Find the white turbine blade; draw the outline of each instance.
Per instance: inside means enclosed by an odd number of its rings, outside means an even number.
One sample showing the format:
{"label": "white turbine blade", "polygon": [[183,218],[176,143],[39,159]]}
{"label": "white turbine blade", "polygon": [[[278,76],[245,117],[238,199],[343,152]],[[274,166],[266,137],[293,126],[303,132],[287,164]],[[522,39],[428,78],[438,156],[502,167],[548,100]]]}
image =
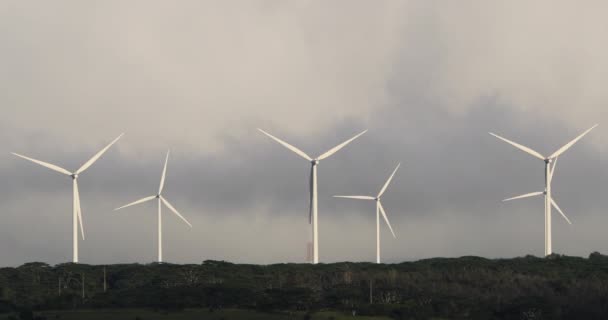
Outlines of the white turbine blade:
{"label": "white turbine blade", "polygon": [[168,160],[169,154],[169,149],[168,152],[167,152],[164,166],[162,174],[160,183],[159,188],[158,194],[161,194],[162,190],[163,190],[166,174]]}
{"label": "white turbine blade", "polygon": [[85,236],[84,233],[82,216],[80,198],[78,185],[76,179],[75,184],[75,197],[77,213],[78,220],[79,222],[82,239],[85,240]]}
{"label": "white turbine blade", "polygon": [[310,161],[314,160],[304,152],[301,150],[276,137],[275,137],[261,129],[258,128],[258,130],[269,137],[282,145],[297,154],[309,161]]}
{"label": "white turbine blade", "polygon": [[539,153],[527,147],[514,142],[497,135],[491,132],[488,133],[499,139],[504,141],[521,150],[533,156],[542,160],[546,159]]}
{"label": "white turbine blade", "polygon": [[156,198],[156,196],[150,196],[138,200],[123,206],[119,207],[113,210],[115,211],[128,207],[145,202],[149,201]]}
{"label": "white turbine blade", "polygon": [[502,200],[504,202],[519,199],[531,197],[542,195],[545,193],[543,192],[532,192],[534,193],[530,193],[514,197]]}
{"label": "white turbine blade", "polygon": [[191,227],[193,226],[176,210],[165,198],[161,196],[160,198],[165,205],[175,214],[179,217],[187,224]]}
{"label": "white turbine blade", "polygon": [[317,160],[322,160],[327,158],[335,153],[360,136],[367,132],[369,130],[364,130],[364,131],[360,133],[348,140],[344,142],[329,150],[323,154],[318,157]]}
{"label": "white turbine blade", "polygon": [[349,196],[337,195],[332,196],[335,198],[344,198],[351,199],[368,200],[375,200],[375,198],[370,196]]}
{"label": "white turbine blade", "polygon": [[309,194],[310,198],[309,207],[309,224],[312,224],[313,212],[313,187],[314,189],[313,182],[314,169],[312,165],[311,168],[309,183]]}
{"label": "white turbine blade", "polygon": [[378,204],[383,217],[389,228],[394,238],[396,238],[396,236],[389,221],[385,211],[380,201],[378,201]]}
{"label": "white turbine blade", "polygon": [[565,145],[554,153],[548,158],[553,158],[557,157],[566,151],[587,134],[596,127],[599,126],[596,124],[587,130],[570,142]]}
{"label": "white turbine blade", "polygon": [[53,170],[67,175],[71,175],[72,173],[65,169],[55,165],[38,160],[27,157],[16,153],[11,153],[14,155],[38,164],[45,167]]}
{"label": "white turbine blade", "polygon": [[105,153],[109,148],[121,138],[124,134],[125,133],[122,133],[115,139],[109,144],[101,150],[90,159],[76,171],[76,174],[79,174],[83,172],[87,169]]}
{"label": "white turbine blade", "polygon": [[553,199],[551,199],[551,202],[552,204],[558,211],[569,224],[572,224],[568,217],[565,215],[561,209]]}
{"label": "white turbine blade", "polygon": [[399,163],[391,175],[388,179],[379,193],[377,197],[380,198],[384,193],[389,185],[395,174],[399,168],[400,167],[400,163]]}
{"label": "white turbine blade", "polygon": [[551,182],[553,178],[557,162],[558,158],[556,157],[553,162],[553,165],[552,165],[549,177],[549,181]]}

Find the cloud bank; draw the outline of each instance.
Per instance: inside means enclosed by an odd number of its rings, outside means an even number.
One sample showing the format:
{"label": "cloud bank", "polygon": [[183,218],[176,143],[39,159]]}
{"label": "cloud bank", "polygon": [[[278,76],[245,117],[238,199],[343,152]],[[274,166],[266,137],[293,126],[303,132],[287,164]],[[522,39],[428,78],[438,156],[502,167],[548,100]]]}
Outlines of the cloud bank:
{"label": "cloud bank", "polygon": [[[403,164],[383,200],[398,239],[382,226],[382,260],[392,262],[437,256],[478,255],[496,257],[543,254],[543,201],[535,199],[503,204],[501,198],[542,189],[542,163],[487,135],[489,130],[549,154],[594,123],[606,123],[607,48],[602,36],[608,22],[602,17],[604,3],[583,6],[557,2],[488,4],[482,1],[456,5],[436,2],[256,1],[245,3],[184,1],[177,4],[150,1],[106,2],[92,6],[68,1],[46,4],[10,1],[0,4],[0,86],[4,89],[0,95],[0,144],[7,153],[0,155],[0,264],[13,265],[35,260],[57,263],[71,259],[71,190],[69,179],[9,155],[12,150],[74,170],[119,133],[126,132],[125,137],[79,179],[87,240],[81,243],[81,260],[86,263],[147,262],[155,259],[156,231],[155,207],[151,204],[113,213],[112,208],[156,192],[165,151],[171,147],[166,196],[195,226],[190,230],[167,211],[164,228],[165,256],[171,262],[199,262],[208,258],[253,263],[304,262],[310,230],[307,220],[307,163],[256,131],[259,126],[312,154],[320,153],[367,127],[369,132],[319,166],[320,254],[322,261],[372,261],[375,255],[374,205],[330,198],[335,194],[375,194],[398,162]],[[555,198],[575,224],[571,226],[554,216],[554,251],[578,256],[605,249],[603,185],[608,181],[605,165],[605,131],[602,125],[561,158],[554,183]]]}

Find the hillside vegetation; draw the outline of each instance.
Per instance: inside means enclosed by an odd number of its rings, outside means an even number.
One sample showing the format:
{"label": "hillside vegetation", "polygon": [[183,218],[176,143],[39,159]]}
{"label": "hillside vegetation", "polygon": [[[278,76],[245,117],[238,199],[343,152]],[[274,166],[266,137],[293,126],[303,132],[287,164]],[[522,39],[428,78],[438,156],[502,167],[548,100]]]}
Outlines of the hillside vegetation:
{"label": "hillside vegetation", "polygon": [[528,257],[491,260],[477,257],[439,258],[397,264],[343,263],[313,265],[305,264],[246,265],[217,261],[206,261],[196,265],[150,264],[130,264],[99,266],[80,264],[63,264],[52,266],[42,263],[29,263],[16,268],[0,268],[0,313],[26,314],[43,310],[61,310],[72,312],[91,312],[104,310],[148,310],[152,312],[179,312],[183,310],[203,310],[207,312],[228,312],[225,310],[242,310],[246,312],[290,314],[306,317],[321,311],[360,316],[371,315],[397,319],[605,319],[608,314],[608,257],[594,252],[587,258],[554,255],[546,258]]}

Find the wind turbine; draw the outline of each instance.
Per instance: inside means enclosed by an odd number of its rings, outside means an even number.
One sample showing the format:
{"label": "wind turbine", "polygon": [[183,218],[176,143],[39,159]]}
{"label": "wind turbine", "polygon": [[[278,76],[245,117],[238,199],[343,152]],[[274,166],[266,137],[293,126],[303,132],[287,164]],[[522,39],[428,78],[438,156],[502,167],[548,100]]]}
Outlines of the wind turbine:
{"label": "wind turbine", "polygon": [[313,158],[308,155],[299,149],[276,137],[258,128],[258,130],[293,152],[297,154],[311,163],[311,168],[309,184],[310,190],[309,221],[312,225],[313,251],[313,264],[317,264],[319,262],[318,253],[318,216],[317,203],[318,205],[317,196],[317,167],[320,161],[329,157],[366,132],[367,132],[367,129],[348,140],[338,145],[317,157]]}
{"label": "wind turbine", "polygon": [[118,208],[114,209],[116,211],[128,207],[146,202],[157,198],[158,204],[158,262],[162,262],[162,225],[161,208],[163,203],[176,215],[180,218],[187,224],[191,227],[193,226],[162,196],[166,174],[167,166],[169,156],[169,152],[168,150],[166,157],[164,166],[161,177],[159,189],[157,194],[152,196],[146,197],[133,202]]}
{"label": "wind turbine", "polygon": [[338,198],[343,198],[363,200],[372,200],[376,202],[376,231],[377,235],[376,237],[377,243],[376,261],[379,265],[380,263],[380,213],[381,213],[394,238],[397,238],[392,228],[381,202],[381,198],[400,166],[399,163],[391,175],[385,183],[381,190],[376,197],[368,196],[349,196],[337,195],[333,197]]}
{"label": "wind turbine", "polygon": [[73,263],[79,263],[78,240],[78,225],[80,225],[80,230],[83,241],[85,239],[82,218],[81,207],[79,193],[77,180],[79,176],[101,157],[108,149],[125,134],[121,134],[109,144],[90,159],[77,170],[75,172],[71,172],[65,169],[55,165],[21,155],[16,153],[11,153],[14,155],[33,162],[50,169],[71,177],[73,182],[73,256]]}
{"label": "wind turbine", "polygon": [[552,255],[552,241],[551,210],[552,206],[562,215],[569,224],[572,224],[552,197],[551,190],[551,184],[557,161],[557,158],[571,147],[597,126],[596,124],[562,147],[549,156],[546,157],[528,147],[519,144],[509,140],[490,132],[490,134],[503,141],[508,143],[517,148],[545,162],[545,190],[540,192],[534,192],[506,199],[502,201],[508,201],[537,196],[544,195],[545,199],[545,256]]}

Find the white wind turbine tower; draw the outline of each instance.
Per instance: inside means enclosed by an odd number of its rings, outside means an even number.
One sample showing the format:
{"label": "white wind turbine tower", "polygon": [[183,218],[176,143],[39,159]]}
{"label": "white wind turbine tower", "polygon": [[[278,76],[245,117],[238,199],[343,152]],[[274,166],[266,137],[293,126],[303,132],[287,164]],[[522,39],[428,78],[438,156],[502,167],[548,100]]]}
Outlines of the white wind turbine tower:
{"label": "white wind turbine tower", "polygon": [[397,238],[392,228],[381,202],[381,198],[399,168],[400,164],[398,164],[391,175],[385,183],[381,190],[376,197],[368,196],[349,196],[337,195],[333,197],[338,198],[343,198],[363,200],[372,200],[376,202],[376,241],[377,239],[376,261],[379,265],[381,263],[380,256],[380,213],[381,213],[394,238]]}
{"label": "white wind turbine tower", "polygon": [[193,226],[162,196],[166,174],[168,160],[169,154],[168,150],[166,157],[164,166],[161,177],[158,193],[155,195],[143,198],[123,206],[115,209],[115,211],[131,206],[149,201],[157,198],[158,204],[158,262],[163,262],[162,253],[162,223],[161,208],[163,203],[176,215],[180,218],[187,224],[191,227]]}
{"label": "white wind turbine tower", "polygon": [[84,241],[84,234],[81,209],[80,199],[77,180],[80,174],[86,170],[95,162],[116,142],[124,135],[121,134],[109,144],[90,159],[75,172],[71,172],[65,169],[55,165],[21,155],[16,153],[11,153],[14,155],[33,162],[50,169],[71,177],[73,182],[73,257],[73,263],[79,263],[78,238],[78,226],[79,224],[82,238]]}
{"label": "white wind turbine tower", "polygon": [[508,143],[517,148],[545,162],[545,190],[540,192],[534,192],[506,199],[502,201],[507,201],[542,195],[545,197],[545,256],[552,255],[552,237],[551,214],[551,210],[552,206],[562,215],[569,224],[572,224],[552,197],[551,190],[551,184],[557,161],[557,158],[597,126],[596,124],[565,145],[549,156],[545,157],[532,149],[509,140],[490,132],[490,134],[501,140]]}
{"label": "white wind turbine tower", "polygon": [[309,184],[310,192],[309,221],[312,225],[313,251],[313,264],[317,264],[319,262],[318,251],[318,222],[317,199],[317,166],[321,160],[323,160],[329,157],[363,134],[367,132],[367,129],[352,138],[342,143],[322,154],[314,159],[299,149],[291,145],[286,142],[275,137],[261,129],[257,129],[261,132],[295,153],[307,160],[311,163],[311,168]]}

